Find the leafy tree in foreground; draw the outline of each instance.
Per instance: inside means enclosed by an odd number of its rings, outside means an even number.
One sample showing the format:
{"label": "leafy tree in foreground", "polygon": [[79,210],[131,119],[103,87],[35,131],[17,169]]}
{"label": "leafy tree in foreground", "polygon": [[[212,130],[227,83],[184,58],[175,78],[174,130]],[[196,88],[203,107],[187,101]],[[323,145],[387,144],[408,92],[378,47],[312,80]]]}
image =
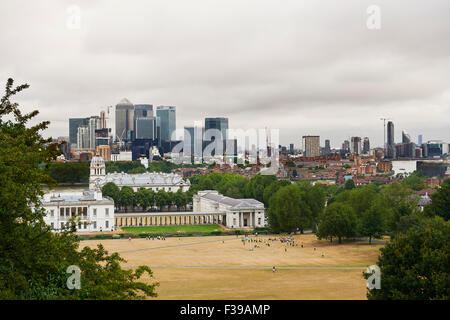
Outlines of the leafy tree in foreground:
{"label": "leafy tree in foreground", "polygon": [[[446,300],[450,299],[450,223],[439,217],[423,219],[419,224],[412,227],[405,233],[397,233],[385,247],[380,249],[381,253],[377,263],[381,271],[381,288],[368,290],[367,297],[373,300],[420,300],[439,299]],[[370,274],[364,273],[366,280]]]}
{"label": "leafy tree in foreground", "polygon": [[[54,183],[46,171],[39,169],[39,163],[50,163],[55,160],[59,153],[57,144],[51,143],[51,138],[43,139],[39,132],[47,128],[49,122],[43,122],[28,128],[29,120],[38,115],[38,110],[23,115],[17,104],[10,101],[13,95],[28,87],[24,85],[13,88],[13,79],[8,79],[5,96],[0,100],[0,271],[0,299],[135,299],[156,296],[155,289],[156,283],[148,284],[137,281],[145,275],[152,277],[151,270],[147,267],[139,267],[135,270],[125,270],[120,267],[121,259],[117,253],[109,255],[101,245],[94,249],[86,247],[79,251],[79,241],[74,234],[75,228],[73,222],[70,229],[57,234],[52,232],[44,221],[45,212],[41,205],[41,198],[43,194],[42,185],[54,186]],[[68,275],[66,271],[69,265],[79,266],[81,270],[81,290],[68,290],[66,283]]]}

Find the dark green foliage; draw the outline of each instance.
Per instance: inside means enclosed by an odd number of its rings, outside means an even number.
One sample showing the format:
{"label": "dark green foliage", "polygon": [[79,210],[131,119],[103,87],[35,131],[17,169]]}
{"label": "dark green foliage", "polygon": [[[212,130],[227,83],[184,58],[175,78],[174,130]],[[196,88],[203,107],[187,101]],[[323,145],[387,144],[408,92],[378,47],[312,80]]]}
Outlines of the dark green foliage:
{"label": "dark green foliage", "polygon": [[427,215],[430,216],[436,215],[441,217],[448,221],[450,217],[450,185],[442,185],[442,187],[435,193],[431,196],[431,200],[432,200],[431,204],[427,205],[424,210]]}
{"label": "dark green foliage", "polygon": [[[439,217],[423,219],[409,228],[406,233],[397,233],[385,247],[380,249],[381,253],[377,263],[381,270],[381,288],[368,290],[367,297],[373,300],[422,300],[439,299],[446,300],[450,299],[450,261],[449,257],[450,249],[450,223]],[[365,274],[366,280],[369,275]]]}
{"label": "dark green foliage", "polygon": [[425,189],[425,186],[424,179],[414,174],[410,176],[404,179],[403,178],[402,185],[404,185],[406,187],[416,191],[419,191]]}
{"label": "dark green foliage", "polygon": [[353,189],[354,187],[355,189],[355,185],[353,179],[350,179],[346,180],[344,185],[344,189],[349,190]]}
{"label": "dark green foliage", "polygon": [[266,207],[268,207],[269,201],[272,196],[282,187],[286,186],[291,185],[291,182],[288,180],[275,180],[277,181],[273,181],[270,185],[265,188],[263,195],[263,201]]}
{"label": "dark green foliage", "polygon": [[277,232],[283,231],[290,232],[299,230],[303,232],[306,228],[314,227],[317,222],[317,218],[323,210],[325,202],[324,194],[321,186],[318,185],[313,187],[309,182],[304,181],[294,184],[289,184],[288,186],[280,187],[276,193],[269,200],[268,216],[271,229]]}
{"label": "dark green foliage", "polygon": [[53,162],[48,165],[48,172],[53,179],[59,183],[89,183],[89,162],[64,162]]}
{"label": "dark green foliage", "polygon": [[319,225],[317,236],[320,239],[324,238],[328,239],[329,238],[332,243],[332,237],[337,237],[340,244],[342,242],[342,238],[350,238],[355,236],[357,228],[357,221],[356,216],[353,210],[350,205],[343,203],[338,203],[336,202],[327,207],[323,214],[320,216]]}

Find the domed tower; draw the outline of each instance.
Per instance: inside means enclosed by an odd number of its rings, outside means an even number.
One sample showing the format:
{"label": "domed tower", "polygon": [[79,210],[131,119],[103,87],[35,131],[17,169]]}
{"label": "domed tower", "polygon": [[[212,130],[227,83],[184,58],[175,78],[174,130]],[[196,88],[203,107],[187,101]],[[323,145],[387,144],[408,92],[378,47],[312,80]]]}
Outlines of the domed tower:
{"label": "domed tower", "polygon": [[105,178],[106,174],[106,170],[105,163],[103,158],[97,154],[92,159],[90,165],[90,166],[89,189],[92,190],[96,189],[96,184]]}

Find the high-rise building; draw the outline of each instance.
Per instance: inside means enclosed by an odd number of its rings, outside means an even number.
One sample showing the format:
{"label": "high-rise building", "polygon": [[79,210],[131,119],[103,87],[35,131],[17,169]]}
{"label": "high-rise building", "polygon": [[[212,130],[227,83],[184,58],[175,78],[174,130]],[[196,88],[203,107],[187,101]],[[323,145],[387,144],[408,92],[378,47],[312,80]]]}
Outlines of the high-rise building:
{"label": "high-rise building", "polygon": [[386,149],[387,147],[387,153],[386,158],[396,158],[396,153],[394,137],[394,125],[392,121],[388,121],[387,126],[387,144]]}
{"label": "high-rise building", "polygon": [[89,147],[87,148],[95,149],[96,147],[96,130],[100,129],[100,117],[98,116],[91,116],[89,119],[88,125],[89,133],[88,131],[89,139]]}
{"label": "high-rise building", "polygon": [[320,136],[303,136],[302,139],[303,144],[302,142],[304,152],[304,156],[309,157],[313,157],[320,156]]}
{"label": "high-rise building", "polygon": [[403,129],[402,134],[402,143],[411,143],[411,138],[409,134],[405,131]]}
{"label": "high-rise building", "polygon": [[421,146],[423,142],[423,136],[424,135],[420,134],[418,136],[418,145]]}
{"label": "high-rise building", "polygon": [[176,127],[176,106],[157,106],[156,113],[157,121],[156,126],[157,124],[157,131],[160,135],[158,138],[162,141],[172,141],[172,135],[174,131],[175,133]]}
{"label": "high-rise building", "polygon": [[193,155],[196,159],[200,159],[202,157],[203,147],[203,140],[204,128],[197,126],[191,127],[184,127],[184,132],[183,151],[185,155],[189,154],[192,158]]}
{"label": "high-rise building", "polygon": [[344,140],[343,144],[342,145],[342,150],[344,154],[347,153],[351,152],[350,151],[350,142],[348,140]]}
{"label": "high-rise building", "polygon": [[326,156],[331,154],[331,149],[330,140],[329,139],[325,140],[324,156],[325,154]]}
{"label": "high-rise building", "polygon": [[101,111],[100,114],[100,118],[99,129],[103,129],[107,128],[106,121],[106,116],[105,111]]}
{"label": "high-rise building", "polygon": [[205,131],[208,135],[208,130],[212,129],[216,129],[220,131],[222,136],[222,140],[227,140],[228,136],[227,131],[229,127],[228,118],[221,117],[218,117],[214,118],[205,118]]}
{"label": "high-rise building", "polygon": [[70,118],[69,121],[69,141],[71,145],[71,148],[77,148],[78,127],[83,126],[87,126],[88,124],[88,118]]}
{"label": "high-rise building", "polygon": [[89,139],[89,126],[79,126],[77,132],[77,142],[76,142],[78,150],[79,149],[86,149],[90,148]]}
{"label": "high-rise building", "polygon": [[141,104],[135,105],[134,114],[135,121],[134,128],[134,135],[135,139],[149,139],[156,140],[156,119],[153,112],[153,105],[149,104]]}
{"label": "high-rise building", "polygon": [[370,151],[370,141],[368,137],[365,137],[363,141],[363,154],[368,154]]}
{"label": "high-rise building", "polygon": [[290,154],[294,154],[294,144],[291,143],[289,147],[289,152]]}
{"label": "high-rise building", "polygon": [[351,137],[351,142],[350,140],[351,145],[350,150],[351,148],[350,153],[355,153],[356,155],[360,155],[361,153],[361,138],[359,137]]}
{"label": "high-rise building", "polygon": [[122,141],[129,141],[132,139],[132,135],[134,130],[134,106],[128,99],[124,98],[116,106],[115,121],[116,131],[115,140]]}

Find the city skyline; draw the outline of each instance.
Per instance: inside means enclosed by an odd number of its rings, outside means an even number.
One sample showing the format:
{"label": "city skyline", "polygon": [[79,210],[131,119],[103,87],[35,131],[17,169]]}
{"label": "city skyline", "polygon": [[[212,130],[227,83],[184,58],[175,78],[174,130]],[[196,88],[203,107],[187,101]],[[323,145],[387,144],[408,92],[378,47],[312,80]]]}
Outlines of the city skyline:
{"label": "city skyline", "polygon": [[129,5],[115,1],[111,7],[80,1],[81,24],[79,29],[69,29],[67,24],[69,1],[51,1],[47,4],[5,1],[0,4],[0,12],[21,12],[23,22],[16,24],[14,15],[4,15],[0,22],[2,43],[11,43],[13,33],[17,41],[3,48],[0,66],[0,79],[13,77],[17,83],[29,83],[32,87],[16,100],[28,111],[39,108],[40,114],[35,121],[50,120],[51,124],[46,134],[55,137],[68,135],[68,118],[79,118],[95,115],[126,97],[136,104],[147,103],[155,105],[177,106],[177,128],[188,126],[207,117],[225,117],[230,119],[230,128],[280,128],[280,143],[287,146],[292,142],[298,149],[303,135],[321,135],[321,145],[328,138],[332,148],[337,148],[352,136],[369,137],[372,147],[383,145],[383,126],[380,117],[392,118],[395,124],[395,142],[401,141],[401,131],[406,130],[415,142],[421,133],[424,140],[450,140],[448,128],[450,91],[447,85],[449,43],[442,40],[450,38],[450,23],[446,14],[450,9],[449,1],[437,1],[432,8],[419,1],[379,1],[382,23],[380,30],[368,30],[366,25],[368,1],[324,2],[288,2],[282,7],[272,1],[233,1],[211,4],[201,1],[188,4],[180,2],[175,6],[159,1]]}

